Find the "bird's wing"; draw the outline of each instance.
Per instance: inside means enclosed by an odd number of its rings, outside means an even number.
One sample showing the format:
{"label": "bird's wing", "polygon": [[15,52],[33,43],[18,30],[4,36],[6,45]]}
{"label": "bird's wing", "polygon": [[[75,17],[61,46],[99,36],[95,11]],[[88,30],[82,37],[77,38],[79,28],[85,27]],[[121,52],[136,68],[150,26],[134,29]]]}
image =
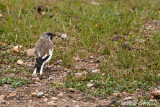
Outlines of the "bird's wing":
{"label": "bird's wing", "polygon": [[42,39],[41,39],[36,43],[35,48],[35,52],[34,53],[36,57],[39,57],[44,58],[49,55],[49,51],[52,50],[53,50],[53,42],[48,40]]}

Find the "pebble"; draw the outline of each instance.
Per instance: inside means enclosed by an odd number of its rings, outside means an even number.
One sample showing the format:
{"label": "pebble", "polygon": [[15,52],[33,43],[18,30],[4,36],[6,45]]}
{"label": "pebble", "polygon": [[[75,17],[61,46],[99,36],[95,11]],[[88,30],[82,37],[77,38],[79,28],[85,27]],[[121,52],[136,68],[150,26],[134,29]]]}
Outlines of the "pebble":
{"label": "pebble", "polygon": [[32,96],[35,97],[37,95],[36,92],[31,93]]}
{"label": "pebble", "polygon": [[4,95],[0,95],[0,100],[4,100],[5,95],[4,97]]}
{"label": "pebble", "polygon": [[38,92],[37,94],[37,98],[41,98],[44,94],[44,92]]}
{"label": "pebble", "polygon": [[19,65],[21,65],[25,63],[21,60],[18,60],[17,63]]}
{"label": "pebble", "polygon": [[17,99],[16,103],[24,103],[22,101],[18,100]]}
{"label": "pebble", "polygon": [[46,103],[50,106],[56,106],[54,102],[55,101],[51,101]]}
{"label": "pebble", "polygon": [[68,88],[69,91],[72,92],[76,92],[76,89],[72,88]]}
{"label": "pebble", "polygon": [[1,100],[1,104],[6,104],[6,100]]}
{"label": "pebble", "polygon": [[96,69],[91,72],[93,73],[97,73],[101,71],[98,69]]}
{"label": "pebble", "polygon": [[62,39],[66,39],[67,38],[67,34],[62,34],[61,37]]}
{"label": "pebble", "polygon": [[61,93],[56,96],[58,97],[62,97],[63,95],[63,93]]}
{"label": "pebble", "polygon": [[54,100],[58,100],[58,98],[57,97],[53,97],[50,99]]}
{"label": "pebble", "polygon": [[89,83],[88,82],[87,87],[91,87],[95,85],[90,83]]}
{"label": "pebble", "polygon": [[9,87],[8,90],[10,91],[14,91],[16,89],[14,88]]}

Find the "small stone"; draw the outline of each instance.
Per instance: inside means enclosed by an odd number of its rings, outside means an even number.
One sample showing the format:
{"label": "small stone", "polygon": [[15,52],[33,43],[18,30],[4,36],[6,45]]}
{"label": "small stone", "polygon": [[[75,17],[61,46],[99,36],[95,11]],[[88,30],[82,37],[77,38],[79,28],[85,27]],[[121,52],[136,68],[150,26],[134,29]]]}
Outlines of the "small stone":
{"label": "small stone", "polygon": [[6,104],[6,100],[1,100],[1,104]]}
{"label": "small stone", "polygon": [[16,96],[16,93],[10,93],[9,96],[12,97]]}
{"label": "small stone", "polygon": [[113,93],[114,96],[120,96],[122,94],[120,93]]}
{"label": "small stone", "polygon": [[37,94],[37,98],[41,98],[44,94],[44,92],[38,92]]}
{"label": "small stone", "polygon": [[55,106],[56,107],[55,102],[53,101],[49,101],[51,102],[47,102],[48,106]]}
{"label": "small stone", "polygon": [[91,72],[93,73],[97,73],[101,71],[98,69],[96,69]]}
{"label": "small stone", "polygon": [[1,12],[0,14],[0,18],[4,17],[3,16]]}
{"label": "small stone", "polygon": [[66,39],[67,38],[67,34],[62,34],[61,37],[62,39]]}
{"label": "small stone", "polygon": [[63,95],[63,93],[61,93],[56,96],[58,97],[62,97]]}
{"label": "small stone", "polygon": [[134,97],[128,96],[130,97],[126,97],[123,99],[124,101],[129,100],[136,99]]}
{"label": "small stone", "polygon": [[99,5],[99,3],[92,0],[91,0],[91,4],[94,5]]}
{"label": "small stone", "polygon": [[31,93],[32,96],[35,97],[37,95],[36,92]]}
{"label": "small stone", "polygon": [[48,101],[48,99],[46,98],[44,98],[44,102]]}
{"label": "small stone", "polygon": [[0,102],[2,99],[3,101],[5,96],[4,95],[0,95]]}
{"label": "small stone", "polygon": [[62,60],[58,60],[57,63],[57,64],[62,63]]}
{"label": "small stone", "polygon": [[18,100],[15,102],[18,103],[19,104],[20,103],[24,103],[22,101]]}
{"label": "small stone", "polygon": [[76,89],[72,88],[68,88],[69,91],[72,92],[76,92]]}
{"label": "small stone", "polygon": [[14,88],[9,87],[8,90],[10,91],[14,91],[16,89]]}
{"label": "small stone", "polygon": [[130,50],[133,49],[129,46],[128,42],[124,42],[126,43],[123,43],[122,48]]}
{"label": "small stone", "polygon": [[89,83],[88,82],[87,87],[91,87],[95,85],[90,83]]}
{"label": "small stone", "polygon": [[68,101],[71,99],[68,97],[63,98]]}
{"label": "small stone", "polygon": [[81,107],[79,105],[75,105],[74,107]]}
{"label": "small stone", "polygon": [[92,56],[89,56],[90,59],[94,59],[96,57]]}
{"label": "small stone", "polygon": [[17,63],[19,65],[21,65],[25,63],[21,60],[18,60]]}
{"label": "small stone", "polygon": [[57,97],[53,97],[50,99],[54,100],[58,100],[58,98]]}

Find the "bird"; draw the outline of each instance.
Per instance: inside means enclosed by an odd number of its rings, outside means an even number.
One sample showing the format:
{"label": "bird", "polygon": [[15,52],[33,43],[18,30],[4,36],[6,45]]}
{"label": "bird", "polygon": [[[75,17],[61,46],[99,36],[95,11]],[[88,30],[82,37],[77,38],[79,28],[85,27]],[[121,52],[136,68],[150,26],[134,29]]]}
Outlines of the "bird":
{"label": "bird", "polygon": [[43,69],[45,64],[48,63],[49,66],[49,61],[51,60],[54,49],[54,45],[52,41],[53,37],[56,36],[55,33],[52,33],[48,31],[46,32],[42,33],[40,38],[35,45],[34,55],[35,57],[36,63],[34,68],[35,68],[33,73],[34,75],[36,74],[40,74],[42,77]]}

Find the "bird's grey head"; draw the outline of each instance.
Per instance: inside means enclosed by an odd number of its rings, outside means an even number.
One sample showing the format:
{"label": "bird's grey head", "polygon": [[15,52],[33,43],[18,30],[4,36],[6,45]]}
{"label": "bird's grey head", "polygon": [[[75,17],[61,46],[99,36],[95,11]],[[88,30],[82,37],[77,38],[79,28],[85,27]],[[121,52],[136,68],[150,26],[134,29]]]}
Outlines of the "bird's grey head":
{"label": "bird's grey head", "polygon": [[40,38],[41,39],[53,40],[52,39],[55,35],[56,37],[55,33],[48,32],[44,32],[44,34],[43,32]]}

